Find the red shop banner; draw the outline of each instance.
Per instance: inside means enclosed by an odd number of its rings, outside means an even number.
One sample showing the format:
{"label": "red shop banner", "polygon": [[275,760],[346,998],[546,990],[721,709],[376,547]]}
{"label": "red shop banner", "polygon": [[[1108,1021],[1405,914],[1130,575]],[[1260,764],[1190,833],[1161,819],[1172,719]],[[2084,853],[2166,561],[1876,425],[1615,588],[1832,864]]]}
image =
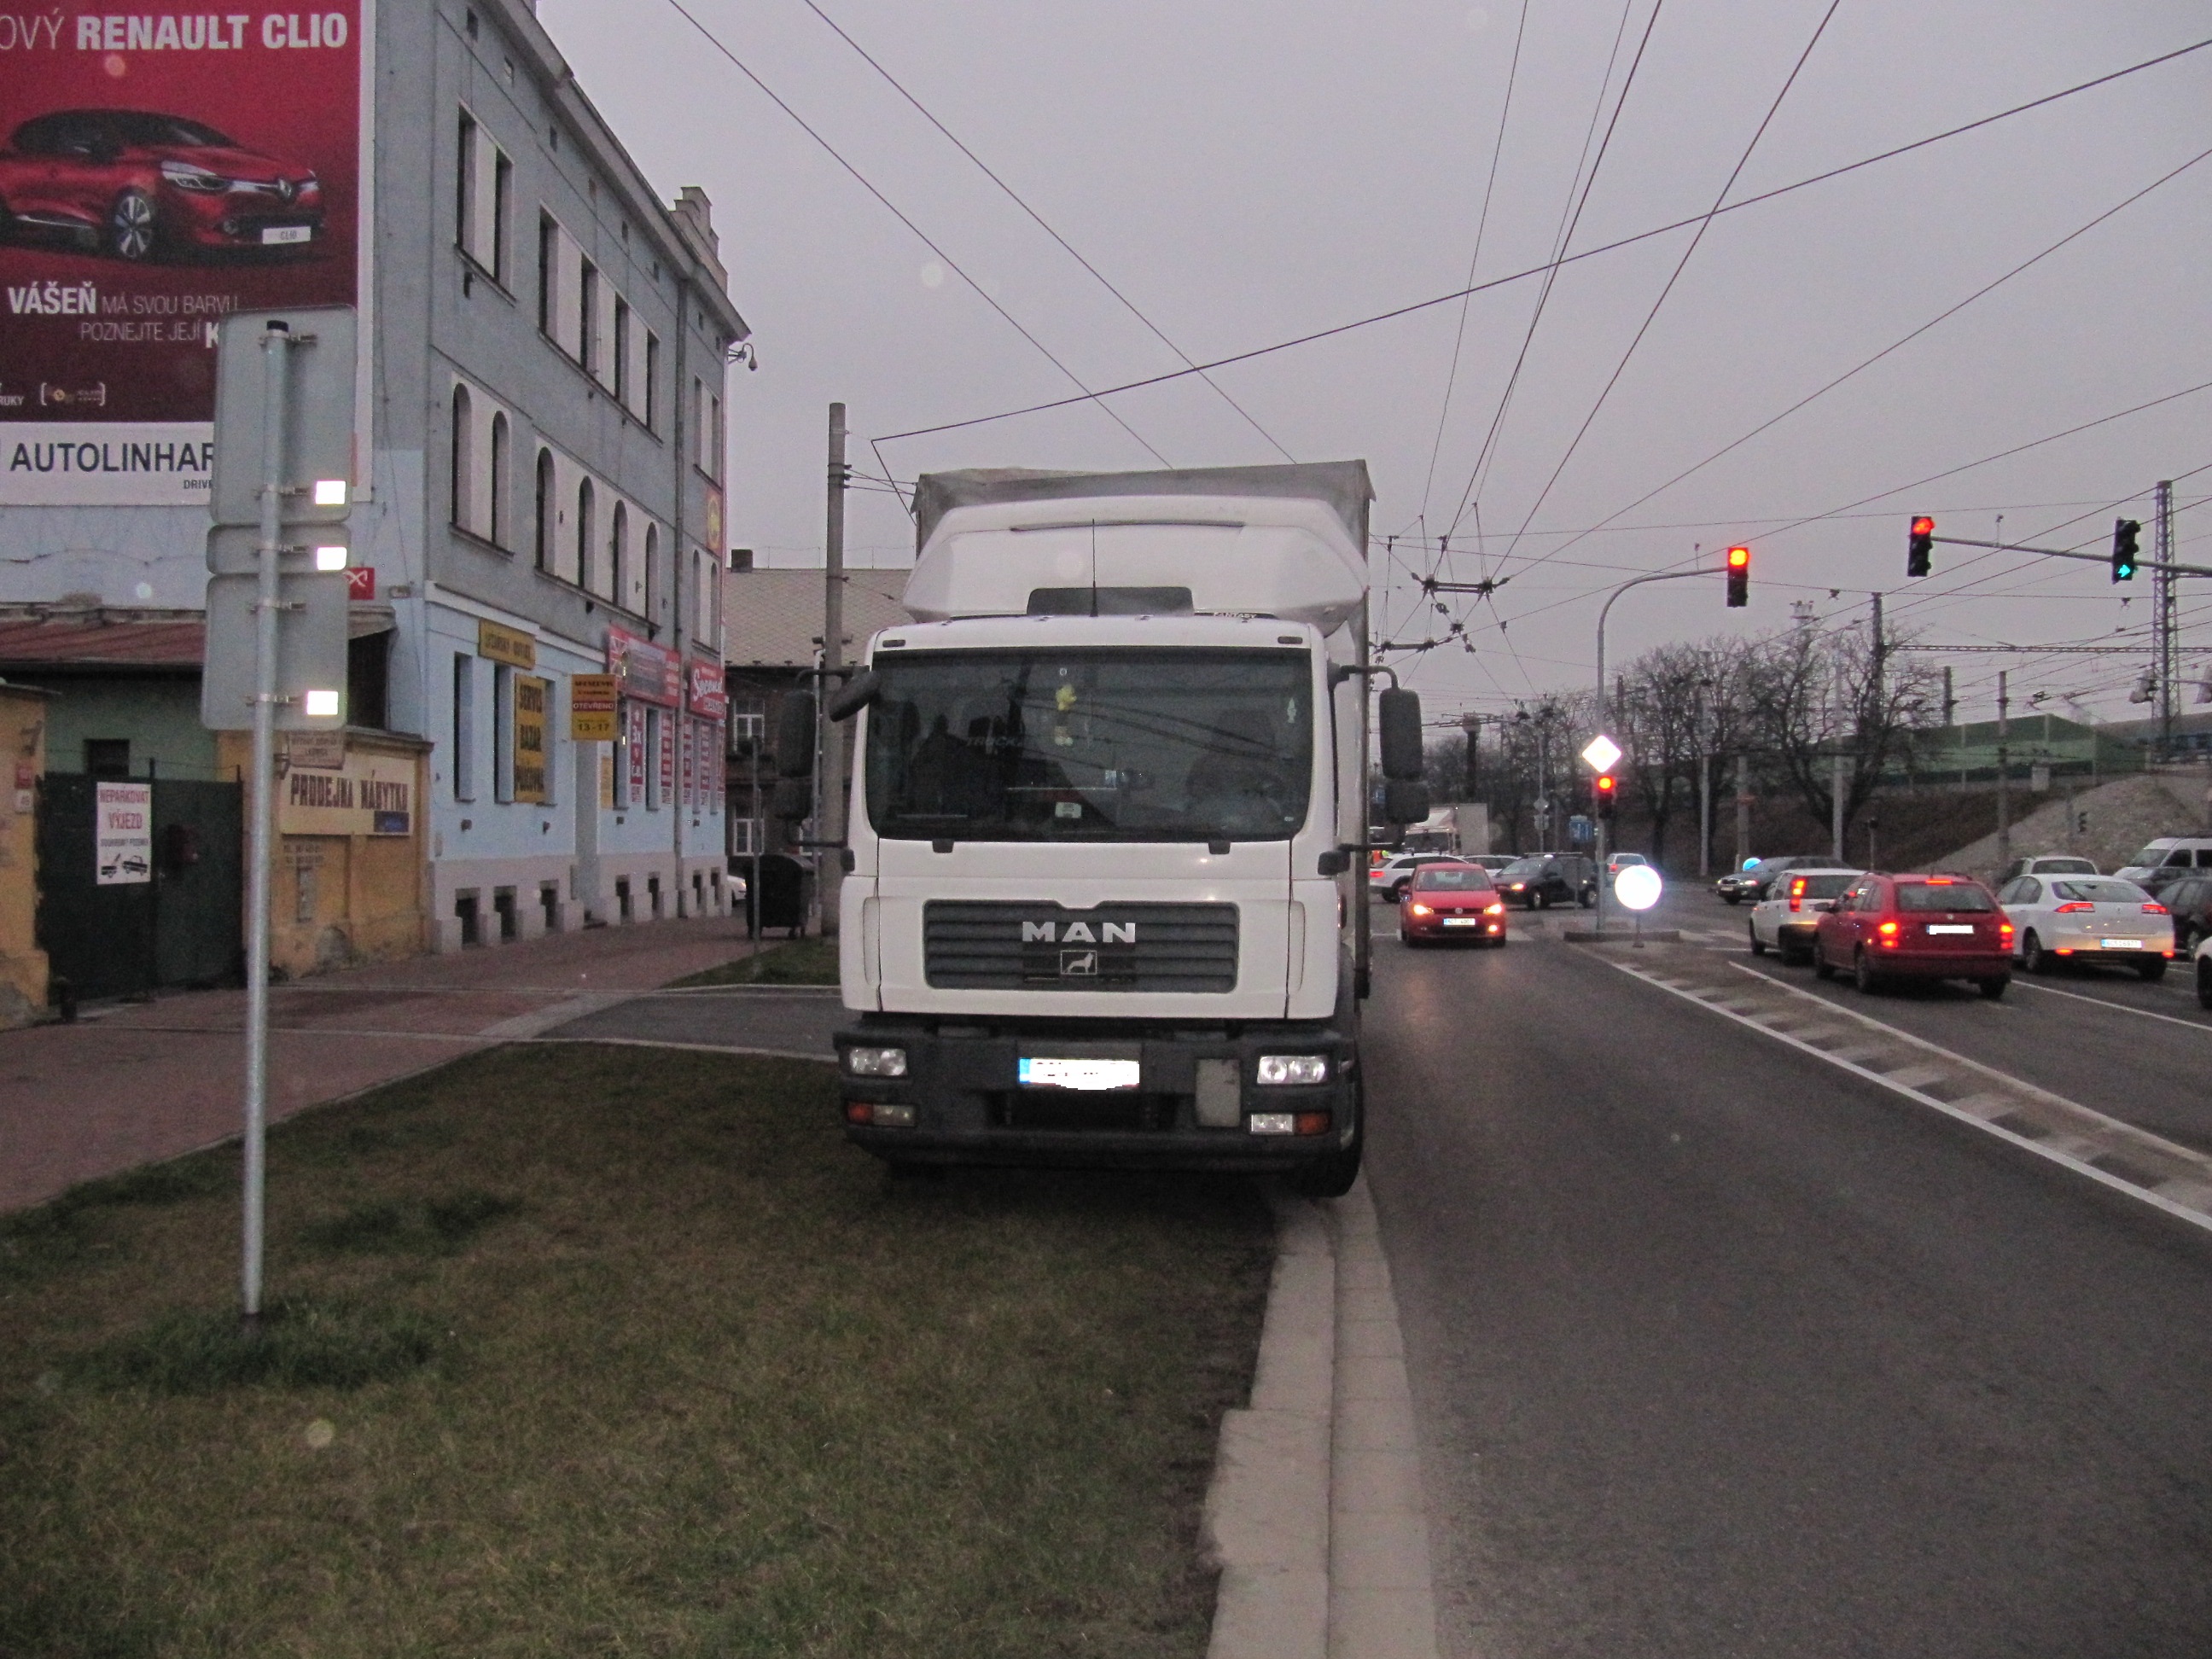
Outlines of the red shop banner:
{"label": "red shop banner", "polygon": [[690,711],[703,719],[719,721],[726,714],[727,701],[723,665],[719,662],[705,662],[694,659],[688,664],[688,696]]}
{"label": "red shop banner", "polygon": [[680,704],[683,692],[682,665],[675,653],[618,627],[610,626],[607,637],[607,670],[618,678],[622,696],[672,709]]}
{"label": "red shop banner", "polygon": [[360,76],[368,0],[294,12],[112,12],[69,1],[0,19],[0,504],[194,505],[204,501],[212,434],[216,325],[236,310],[357,302],[363,130]]}

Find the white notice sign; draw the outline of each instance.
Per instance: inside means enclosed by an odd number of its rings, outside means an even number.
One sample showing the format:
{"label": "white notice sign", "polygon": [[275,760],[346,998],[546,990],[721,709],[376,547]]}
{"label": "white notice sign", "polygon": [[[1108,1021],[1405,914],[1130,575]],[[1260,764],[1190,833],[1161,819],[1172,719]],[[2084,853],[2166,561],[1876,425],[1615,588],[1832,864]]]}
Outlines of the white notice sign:
{"label": "white notice sign", "polygon": [[95,880],[100,885],[150,883],[152,878],[151,782],[96,782],[95,787]]}

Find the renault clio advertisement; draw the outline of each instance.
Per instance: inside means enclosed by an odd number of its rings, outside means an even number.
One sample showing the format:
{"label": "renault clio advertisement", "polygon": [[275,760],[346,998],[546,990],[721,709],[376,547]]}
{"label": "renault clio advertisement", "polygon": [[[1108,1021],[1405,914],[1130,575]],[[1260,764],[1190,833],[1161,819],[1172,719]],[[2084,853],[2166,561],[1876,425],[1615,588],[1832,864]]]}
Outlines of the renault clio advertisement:
{"label": "renault clio advertisement", "polygon": [[356,301],[362,156],[362,53],[367,0],[301,12],[105,12],[74,3],[0,17],[0,505],[184,505],[204,501],[211,446],[216,325],[230,311]]}

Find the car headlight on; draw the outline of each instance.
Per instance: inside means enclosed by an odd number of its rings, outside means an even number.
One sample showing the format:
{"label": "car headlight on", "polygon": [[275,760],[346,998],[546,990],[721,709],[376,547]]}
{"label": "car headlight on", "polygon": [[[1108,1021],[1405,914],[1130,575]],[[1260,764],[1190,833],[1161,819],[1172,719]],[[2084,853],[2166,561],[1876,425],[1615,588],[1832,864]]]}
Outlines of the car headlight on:
{"label": "car headlight on", "polygon": [[231,182],[228,179],[191,163],[178,161],[168,161],[161,164],[161,171],[165,180],[177,188],[199,193],[223,193],[230,189]]}
{"label": "car headlight on", "polygon": [[1417,902],[1408,904],[1407,914],[1413,916],[1426,916],[1434,914],[1432,908]]}
{"label": "car headlight on", "polygon": [[869,1047],[854,1046],[844,1050],[844,1066],[848,1074],[860,1077],[899,1078],[908,1074],[908,1052],[902,1047]]}
{"label": "car headlight on", "polygon": [[1261,1055],[1257,1062],[1256,1082],[1262,1086],[1313,1085],[1326,1082],[1328,1073],[1328,1060],[1324,1055]]}

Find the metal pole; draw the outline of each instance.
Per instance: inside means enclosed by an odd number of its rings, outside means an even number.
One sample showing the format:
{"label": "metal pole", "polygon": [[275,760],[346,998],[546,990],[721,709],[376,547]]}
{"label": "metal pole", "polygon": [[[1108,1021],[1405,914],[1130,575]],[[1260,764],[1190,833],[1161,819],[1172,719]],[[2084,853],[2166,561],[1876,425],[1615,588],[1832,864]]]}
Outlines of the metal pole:
{"label": "metal pole", "polygon": [[2008,867],[2012,860],[2008,791],[2008,671],[2000,671],[1998,675],[1997,724],[1997,861],[2000,871]]}
{"label": "metal pole", "polygon": [[274,749],[280,601],[279,560],[283,535],[283,493],[286,447],[290,334],[283,323],[271,323],[260,340],[264,356],[263,486],[260,497],[255,692],[252,710],[248,889],[241,1291],[242,1323],[250,1333],[258,1330],[262,1308],[265,1203],[265,1152],[271,865],[274,854]]}
{"label": "metal pole", "polygon": [[1698,872],[1699,882],[1708,879],[1711,836],[1710,772],[1710,745],[1705,687],[1698,686],[1696,709],[1696,734],[1698,745],[1698,781],[1699,809]]}
{"label": "metal pole", "polygon": [[[821,728],[820,752],[823,759],[822,813],[817,836],[824,842],[837,843],[844,841],[844,726],[827,720],[827,701],[840,682],[837,672],[842,665],[845,502],[848,475],[846,408],[841,402],[830,404],[825,550],[824,628],[817,710]],[[828,938],[839,933],[842,855],[836,848],[817,848],[817,888],[821,903],[820,933]]]}
{"label": "metal pole", "polygon": [[1740,751],[1735,758],[1735,868],[1741,870],[1747,860],[1750,839],[1749,815],[1751,800],[1748,785],[1747,756]]}
{"label": "metal pole", "polygon": [[1844,753],[1839,746],[1832,756],[1832,855],[1838,866],[1842,864],[1844,853],[1845,776]]}
{"label": "metal pole", "polygon": [[760,794],[760,750],[765,736],[766,703],[763,698],[761,711],[753,717],[758,723],[749,742],[750,819],[748,830],[750,847],[751,885],[749,890],[749,938],[757,945],[762,933],[762,854],[769,817]]}
{"label": "metal pole", "polygon": [[2172,482],[2161,481],[2156,484],[2154,549],[2154,613],[2160,713],[2160,753],[2161,761],[2171,762],[2173,757],[2173,729],[2177,713],[2175,681],[2178,667],[2176,654],[2177,594],[2172,568]]}

